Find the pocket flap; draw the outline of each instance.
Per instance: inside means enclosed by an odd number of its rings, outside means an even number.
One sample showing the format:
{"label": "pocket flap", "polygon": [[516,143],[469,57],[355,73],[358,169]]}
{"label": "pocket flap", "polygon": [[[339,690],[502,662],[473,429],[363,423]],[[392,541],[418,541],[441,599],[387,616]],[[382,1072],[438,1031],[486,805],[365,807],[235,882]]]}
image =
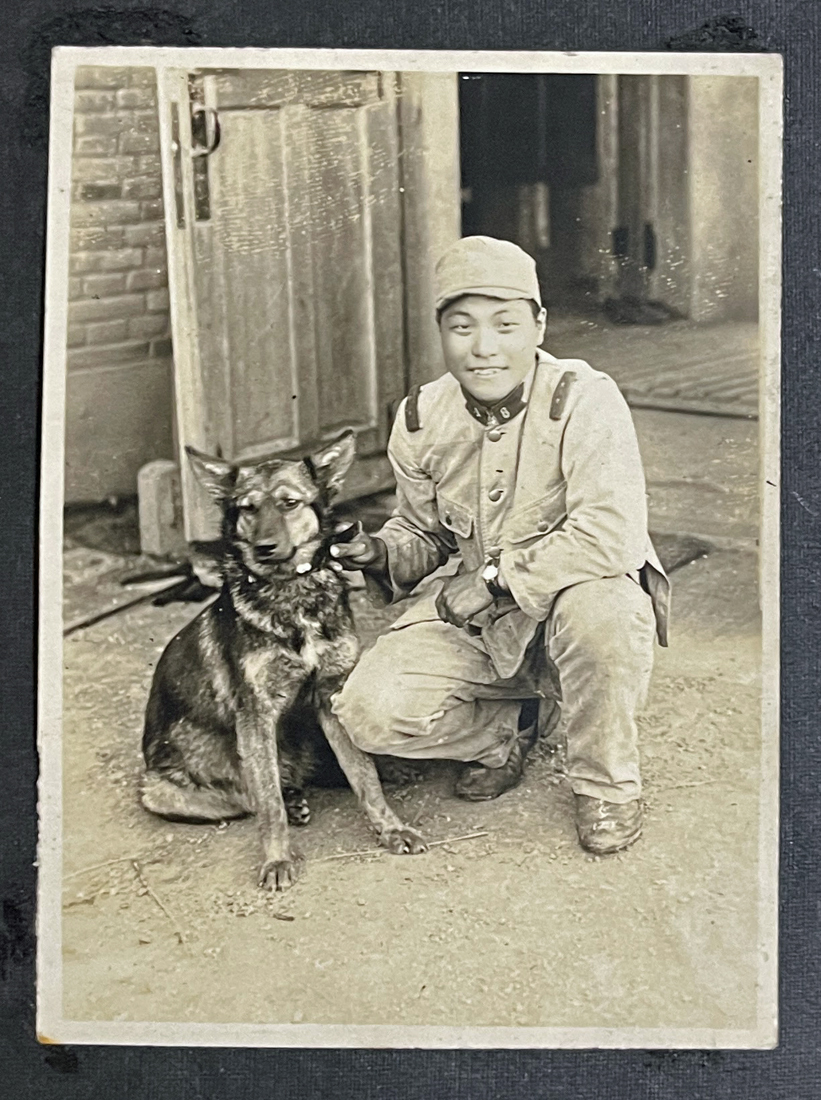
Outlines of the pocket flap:
{"label": "pocket flap", "polygon": [[564,482],[560,482],[547,494],[521,509],[514,511],[510,516],[507,524],[509,532],[508,541],[513,544],[528,541],[546,534],[560,526],[565,517],[566,503],[565,491],[566,487]]}
{"label": "pocket flap", "polygon": [[389,630],[394,631],[425,622],[442,622],[437,611],[435,602],[441,590],[441,584],[437,584],[424,594],[415,599],[407,610],[389,626]]}
{"label": "pocket flap", "polygon": [[444,527],[462,538],[466,539],[470,536],[473,525],[473,517],[470,511],[462,505],[440,496],[437,499],[438,514],[440,522]]}

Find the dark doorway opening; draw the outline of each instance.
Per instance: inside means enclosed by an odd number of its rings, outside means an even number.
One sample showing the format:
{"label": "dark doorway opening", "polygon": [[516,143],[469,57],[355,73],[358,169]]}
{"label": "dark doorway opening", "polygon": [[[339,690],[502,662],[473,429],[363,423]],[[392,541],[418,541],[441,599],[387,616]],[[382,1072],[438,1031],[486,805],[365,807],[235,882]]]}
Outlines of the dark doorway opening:
{"label": "dark doorway opening", "polygon": [[550,306],[583,311],[598,307],[598,285],[586,262],[582,204],[583,189],[597,183],[601,172],[597,141],[597,76],[590,74],[493,74],[471,73],[460,77],[460,119],[463,234],[480,233],[514,240],[536,257],[543,296]]}

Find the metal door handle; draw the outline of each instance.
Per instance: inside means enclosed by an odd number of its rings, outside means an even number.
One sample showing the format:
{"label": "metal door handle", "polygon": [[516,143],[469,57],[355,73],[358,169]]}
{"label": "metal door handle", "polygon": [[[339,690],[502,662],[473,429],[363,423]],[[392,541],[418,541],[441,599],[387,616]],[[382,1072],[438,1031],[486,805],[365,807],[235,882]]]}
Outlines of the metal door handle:
{"label": "metal door handle", "polygon": [[[191,109],[192,129],[192,134],[196,134],[204,139],[203,143],[195,146],[191,152],[192,157],[208,157],[220,146],[221,136],[221,129],[219,117],[216,108],[204,106],[196,106]],[[211,117],[213,129],[210,142],[208,138],[208,124],[209,116]]]}

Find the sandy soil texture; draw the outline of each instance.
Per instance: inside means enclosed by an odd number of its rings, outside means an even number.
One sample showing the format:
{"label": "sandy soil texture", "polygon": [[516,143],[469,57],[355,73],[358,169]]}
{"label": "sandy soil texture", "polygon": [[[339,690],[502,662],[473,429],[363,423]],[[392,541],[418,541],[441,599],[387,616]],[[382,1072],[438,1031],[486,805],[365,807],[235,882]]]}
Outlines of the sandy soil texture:
{"label": "sandy soil texture", "polygon": [[[147,815],[136,800],[142,713],[153,668],[165,642],[198,608],[138,606],[72,635],[65,641],[63,983],[65,1016],[70,1019],[183,1021],[752,1028],[756,1014],[760,649],[754,553],[722,549],[681,569],[675,575],[675,631],[670,649],[658,652],[651,697],[641,724],[647,811],[645,835],[631,851],[605,859],[590,857],[577,844],[560,755],[537,748],[522,785],[492,804],[470,805],[451,797],[452,767],[432,766],[414,786],[390,792],[391,801],[437,845],[420,857],[397,857],[378,852],[348,790],[320,790],[312,796],[313,822],[297,835],[306,866],[298,886],[284,896],[265,895],[256,888],[257,838],[253,820],[218,826],[173,825]],[[392,613],[373,609],[360,592],[356,597],[357,621],[366,644]]]}

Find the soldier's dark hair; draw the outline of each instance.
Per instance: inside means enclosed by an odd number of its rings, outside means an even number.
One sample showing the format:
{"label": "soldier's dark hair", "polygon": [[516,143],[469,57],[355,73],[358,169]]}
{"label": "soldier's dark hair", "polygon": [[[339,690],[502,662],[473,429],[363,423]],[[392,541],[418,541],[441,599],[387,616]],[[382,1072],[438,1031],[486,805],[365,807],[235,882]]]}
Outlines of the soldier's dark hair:
{"label": "soldier's dark hair", "polygon": [[[445,310],[449,308],[462,297],[465,297],[469,295],[462,295],[447,302],[436,311],[436,322],[438,326],[441,322],[442,316]],[[535,320],[537,320],[542,308],[547,312],[547,308],[541,306],[533,299],[524,299],[529,303]]]}

